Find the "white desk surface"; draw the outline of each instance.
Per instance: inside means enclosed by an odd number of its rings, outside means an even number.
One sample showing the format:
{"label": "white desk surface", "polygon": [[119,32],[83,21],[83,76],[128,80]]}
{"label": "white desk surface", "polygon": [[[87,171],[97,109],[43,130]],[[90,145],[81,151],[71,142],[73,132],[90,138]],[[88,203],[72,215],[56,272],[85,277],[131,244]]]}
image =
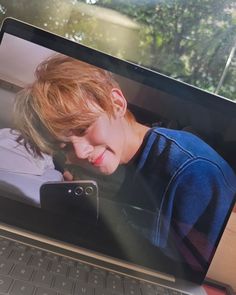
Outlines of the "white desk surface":
{"label": "white desk surface", "polygon": [[220,282],[230,285],[236,293],[236,212],[232,213],[221,241],[218,247],[210,268],[208,272],[207,277],[211,278]]}

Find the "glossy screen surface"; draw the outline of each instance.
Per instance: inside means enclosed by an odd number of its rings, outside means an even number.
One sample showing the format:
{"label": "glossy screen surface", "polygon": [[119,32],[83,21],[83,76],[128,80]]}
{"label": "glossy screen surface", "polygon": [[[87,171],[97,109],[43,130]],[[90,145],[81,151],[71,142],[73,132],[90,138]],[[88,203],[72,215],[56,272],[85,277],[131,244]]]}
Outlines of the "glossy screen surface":
{"label": "glossy screen surface", "polygon": [[[235,104],[164,76],[114,58],[29,26],[9,20],[3,28],[0,50],[0,199],[1,208],[0,215],[3,222],[15,225],[90,249],[94,251],[139,265],[199,282],[205,275],[229,216],[234,203],[236,182],[236,163],[233,154],[236,142],[235,131]],[[124,134],[122,125],[115,125],[110,117],[96,128],[96,134],[76,134],[79,141],[79,149],[84,145],[84,137],[93,149],[90,154],[81,160],[73,147],[69,152],[65,149],[58,149],[53,155],[44,153],[40,157],[33,154],[31,149],[17,142],[20,132],[15,122],[14,107],[20,91],[35,81],[35,69],[44,61],[53,57],[59,53],[80,60],[87,65],[105,70],[111,74],[120,92],[127,103],[127,107],[146,132],[133,156],[125,162],[121,155],[119,164],[112,173],[104,173],[105,166],[112,163],[115,153],[126,154],[132,143]],[[81,187],[87,192],[82,199],[78,193],[78,180],[87,180]],[[70,183],[62,174],[69,170],[74,182]],[[53,136],[41,130],[41,135],[50,141]],[[68,153],[73,153],[77,155],[77,160],[68,160]],[[87,77],[88,85],[92,85],[93,77]],[[56,106],[57,96],[55,96],[55,114],[59,112]],[[56,140],[59,147],[66,142]],[[45,183],[52,182],[45,190]],[[41,125],[37,121],[34,126]]]}

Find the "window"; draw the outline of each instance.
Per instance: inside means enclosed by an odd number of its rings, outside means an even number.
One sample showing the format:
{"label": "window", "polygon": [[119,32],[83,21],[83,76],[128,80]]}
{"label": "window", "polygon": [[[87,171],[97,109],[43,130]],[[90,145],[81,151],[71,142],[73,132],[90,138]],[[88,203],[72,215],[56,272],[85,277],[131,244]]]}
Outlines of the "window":
{"label": "window", "polygon": [[215,92],[232,100],[236,100],[236,59],[235,55],[236,39],[236,5],[235,0],[100,0],[85,0],[81,1],[71,0],[23,0],[19,1],[13,0],[2,0],[0,6],[0,19],[10,16],[17,18],[58,34],[75,41],[127,60],[131,61],[181,80],[211,92]]}

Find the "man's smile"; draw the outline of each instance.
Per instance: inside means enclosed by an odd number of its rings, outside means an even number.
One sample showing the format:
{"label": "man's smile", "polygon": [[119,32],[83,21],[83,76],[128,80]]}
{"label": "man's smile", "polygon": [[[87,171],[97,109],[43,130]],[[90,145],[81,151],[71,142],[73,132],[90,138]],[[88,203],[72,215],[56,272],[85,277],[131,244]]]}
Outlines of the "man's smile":
{"label": "man's smile", "polygon": [[101,165],[102,161],[103,163],[104,155],[106,150],[103,152],[97,157],[93,160],[92,159],[92,163],[94,166],[98,166]]}

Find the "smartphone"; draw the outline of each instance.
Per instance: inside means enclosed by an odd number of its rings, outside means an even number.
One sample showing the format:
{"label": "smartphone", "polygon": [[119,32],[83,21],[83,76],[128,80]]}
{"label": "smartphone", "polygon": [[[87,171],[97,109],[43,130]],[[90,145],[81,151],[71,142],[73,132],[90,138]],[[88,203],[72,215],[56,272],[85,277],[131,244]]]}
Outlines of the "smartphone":
{"label": "smartphone", "polygon": [[98,186],[96,181],[90,180],[79,180],[77,181],[48,182],[43,184],[40,188],[40,198],[41,208],[57,213],[61,214],[68,218],[76,220],[80,220],[89,223],[93,223],[98,221],[99,215],[99,203]]}

